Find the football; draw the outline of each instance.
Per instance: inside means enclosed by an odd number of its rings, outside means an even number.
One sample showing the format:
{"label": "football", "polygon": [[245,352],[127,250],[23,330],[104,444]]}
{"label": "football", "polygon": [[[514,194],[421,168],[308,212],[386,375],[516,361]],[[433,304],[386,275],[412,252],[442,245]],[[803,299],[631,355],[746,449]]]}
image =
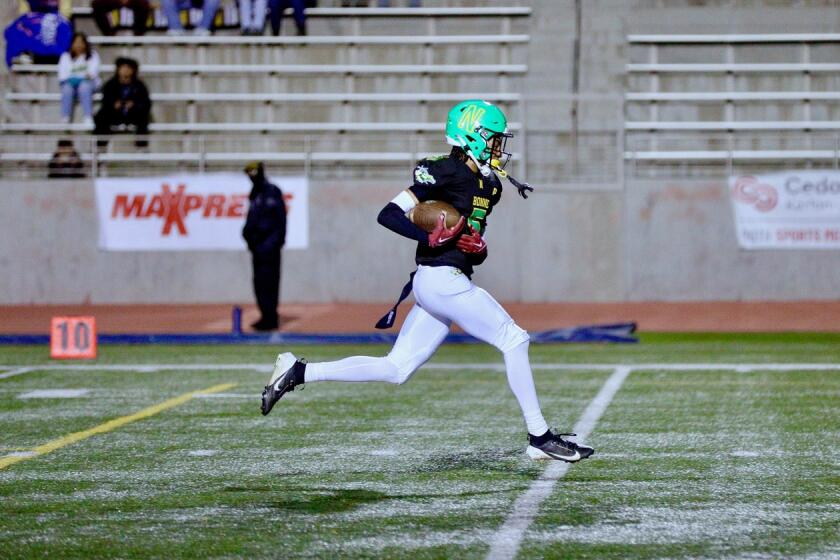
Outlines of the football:
{"label": "football", "polygon": [[407,217],[416,225],[427,232],[431,232],[435,227],[440,213],[443,212],[446,217],[445,221],[447,229],[455,226],[461,216],[459,212],[451,205],[442,201],[431,200],[422,202],[410,210]]}

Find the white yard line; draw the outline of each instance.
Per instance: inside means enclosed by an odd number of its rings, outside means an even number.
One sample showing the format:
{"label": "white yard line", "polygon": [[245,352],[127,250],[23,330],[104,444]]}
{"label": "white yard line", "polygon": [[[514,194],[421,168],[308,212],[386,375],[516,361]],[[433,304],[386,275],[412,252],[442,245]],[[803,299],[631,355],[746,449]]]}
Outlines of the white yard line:
{"label": "white yard line", "polygon": [[7,371],[0,374],[0,379],[4,379],[7,378],[26,373],[33,370],[38,368],[30,367],[16,367],[15,369],[11,369],[11,371]]}
{"label": "white yard line", "polygon": [[[490,549],[487,556],[488,560],[512,559],[516,557],[525,532],[535,517],[542,502],[550,495],[557,481],[564,476],[570,467],[569,463],[553,461],[547,467],[541,476],[533,482],[530,488],[515,501],[512,511],[502,525],[492,537]],[[617,367],[585,410],[573,429],[582,441],[586,439],[631,371],[631,367]]]}
{"label": "white yard line", "polygon": [[[763,371],[800,371],[804,370],[823,371],[840,371],[840,363],[719,363],[662,363],[612,364],[531,363],[532,370],[595,371],[613,371],[619,368],[626,367],[633,371],[649,370],[696,371],[734,371],[738,372]],[[48,363],[34,366],[0,365],[0,369],[13,370],[0,374],[0,379],[32,371],[58,370],[69,371],[129,371],[141,373],[164,371],[216,371],[247,370],[263,372],[270,372],[274,367],[269,363],[213,364],[59,364]],[[505,365],[499,362],[475,363],[437,362],[426,364],[421,368],[431,370],[465,370],[484,369],[504,371]]]}

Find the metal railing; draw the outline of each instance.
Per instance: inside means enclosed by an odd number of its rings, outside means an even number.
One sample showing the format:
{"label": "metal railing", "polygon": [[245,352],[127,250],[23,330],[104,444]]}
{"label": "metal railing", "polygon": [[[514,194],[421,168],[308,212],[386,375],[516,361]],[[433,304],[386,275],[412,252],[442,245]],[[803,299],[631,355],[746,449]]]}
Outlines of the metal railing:
{"label": "metal railing", "polygon": [[248,161],[258,159],[276,167],[292,167],[309,173],[313,166],[323,163],[370,163],[410,167],[423,153],[421,139],[398,143],[394,149],[379,151],[364,147],[367,143],[361,141],[351,146],[345,138],[334,138],[332,142],[310,136],[301,136],[293,138],[271,135],[262,136],[200,135],[171,136],[157,135],[144,136],[132,135],[95,136],[86,134],[66,135],[44,135],[4,136],[0,142],[0,172],[3,176],[32,177],[43,176],[61,141],[69,142],[84,165],[85,175],[93,177],[104,175],[141,175],[156,172],[175,172],[182,171],[201,172],[221,168],[235,168]]}
{"label": "metal railing", "polygon": [[[346,177],[404,179],[418,160],[424,157],[449,152],[440,132],[410,135],[299,135],[162,135],[138,136],[127,134],[100,138],[86,134],[68,135],[42,134],[3,136],[0,140],[0,176],[7,178],[38,179],[47,177],[49,164],[61,140],[70,140],[82,164],[85,177],[114,176],[132,176],[239,169],[247,160],[263,160],[271,169],[306,174],[314,178],[340,179]],[[616,130],[580,132],[574,137],[567,128],[520,130],[512,143],[513,159],[507,170],[521,180],[526,180],[543,189],[620,189],[622,170],[621,127]]]}
{"label": "metal railing", "polygon": [[[440,125],[436,124],[434,130],[379,133],[360,131],[345,134],[296,132],[240,133],[216,133],[196,132],[189,134],[158,133],[142,138],[128,134],[111,136],[106,144],[98,144],[94,137],[82,131],[7,134],[0,138],[0,176],[43,179],[59,140],[72,140],[83,163],[86,176],[129,176],[182,171],[196,172],[237,169],[245,160],[260,159],[273,167],[338,179],[349,173],[356,177],[374,178],[385,177],[404,178],[416,161],[424,156],[448,152]],[[577,98],[573,96],[555,95],[529,98],[528,103],[517,94],[510,100],[516,103],[515,114],[520,122],[512,123],[516,137],[511,144],[515,156],[508,169],[517,177],[547,190],[614,190],[622,187],[624,131],[621,125],[622,97],[615,95]],[[573,114],[581,117],[582,126],[573,127],[570,120]],[[145,146],[135,145],[138,140],[148,142]]]}
{"label": "metal railing", "polygon": [[628,136],[625,143],[623,157],[631,176],[641,177],[668,174],[672,176],[698,176],[757,172],[796,168],[840,169],[840,133],[813,132],[789,134],[747,134],[739,133],[704,135],[674,135]]}

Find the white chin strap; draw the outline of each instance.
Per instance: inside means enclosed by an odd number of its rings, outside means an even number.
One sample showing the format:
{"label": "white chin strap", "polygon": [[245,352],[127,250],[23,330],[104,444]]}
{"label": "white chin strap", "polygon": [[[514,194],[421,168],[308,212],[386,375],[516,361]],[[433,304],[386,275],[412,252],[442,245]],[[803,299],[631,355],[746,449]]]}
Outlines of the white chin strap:
{"label": "white chin strap", "polygon": [[470,149],[466,149],[465,151],[472,160],[477,166],[483,177],[487,177],[491,175],[492,170],[488,162],[483,164],[476,158]]}

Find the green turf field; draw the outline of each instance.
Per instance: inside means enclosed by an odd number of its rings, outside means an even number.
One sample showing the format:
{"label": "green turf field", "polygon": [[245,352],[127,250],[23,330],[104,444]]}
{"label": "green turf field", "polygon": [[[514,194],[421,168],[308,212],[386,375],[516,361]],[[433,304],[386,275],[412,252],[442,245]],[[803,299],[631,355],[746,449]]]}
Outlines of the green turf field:
{"label": "green turf field", "polygon": [[[840,547],[840,335],[647,335],[639,345],[555,345],[530,348],[543,410],[550,424],[563,432],[587,424],[596,455],[565,470],[526,458],[524,426],[494,349],[478,346],[446,346],[407,385],[314,383],[285,397],[267,418],[259,415],[259,393],[278,349],[264,346],[208,347],[101,347],[98,362],[50,363],[46,347],[0,347],[0,557],[224,558],[354,557],[413,558],[503,558],[838,558]],[[385,346],[293,348],[311,361],[360,354],[382,355]],[[44,389],[78,390],[61,398],[30,393]],[[609,399],[602,397],[607,380],[617,389]],[[833,364],[837,369],[810,368],[803,364]]]}

